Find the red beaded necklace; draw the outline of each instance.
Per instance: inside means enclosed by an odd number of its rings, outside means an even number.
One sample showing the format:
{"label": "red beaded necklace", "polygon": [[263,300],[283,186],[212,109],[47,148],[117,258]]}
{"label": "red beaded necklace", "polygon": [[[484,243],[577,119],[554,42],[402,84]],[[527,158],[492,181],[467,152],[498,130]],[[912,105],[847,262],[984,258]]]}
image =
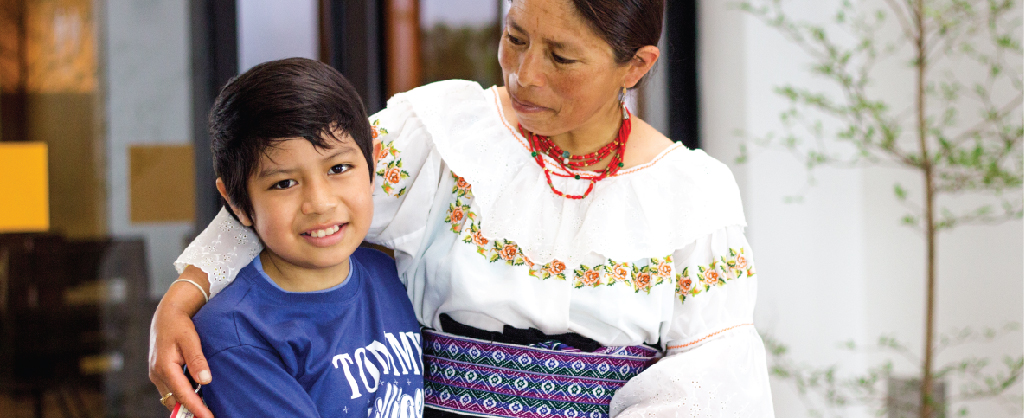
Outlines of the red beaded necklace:
{"label": "red beaded necklace", "polygon": [[[616,138],[593,153],[582,155],[575,155],[563,150],[555,144],[547,137],[534,134],[525,130],[521,124],[517,126],[521,134],[528,139],[531,155],[544,172],[549,186],[555,195],[571,199],[582,199],[588,196],[593,190],[595,183],[615,174],[625,165],[622,163],[625,152],[625,148],[631,129],[631,113],[623,106],[623,121],[620,127]],[[583,195],[570,195],[558,190],[554,186],[551,178],[552,174],[561,177],[570,177],[589,180],[590,184]],[[570,170],[577,170],[598,163],[609,156],[613,158],[606,167],[597,175],[572,174]],[[555,172],[547,168],[542,154],[547,155],[557,162],[565,173]]]}

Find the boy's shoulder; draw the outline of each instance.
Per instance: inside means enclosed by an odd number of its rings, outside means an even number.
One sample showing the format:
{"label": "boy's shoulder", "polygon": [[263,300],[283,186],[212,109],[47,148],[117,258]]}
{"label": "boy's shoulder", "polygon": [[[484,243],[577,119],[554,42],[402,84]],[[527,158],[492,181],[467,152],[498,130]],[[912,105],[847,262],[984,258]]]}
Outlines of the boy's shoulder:
{"label": "boy's shoulder", "polygon": [[378,250],[364,247],[359,247],[350,257],[366,270],[371,286],[378,287],[382,286],[387,288],[400,290],[404,295],[405,289],[399,278],[395,261],[388,255]]}
{"label": "boy's shoulder", "polygon": [[365,247],[359,247],[354,251],[350,257],[355,259],[364,266],[369,269],[380,269],[382,273],[388,274],[393,273],[397,278],[397,271],[394,260],[386,254],[376,249]]}
{"label": "boy's shoulder", "polygon": [[251,263],[240,270],[234,281],[226,287],[214,297],[194,316],[193,321],[202,343],[205,354],[209,348],[209,354],[242,344],[236,329],[237,313],[246,308],[245,305],[253,287],[252,278],[259,274],[255,267]]}

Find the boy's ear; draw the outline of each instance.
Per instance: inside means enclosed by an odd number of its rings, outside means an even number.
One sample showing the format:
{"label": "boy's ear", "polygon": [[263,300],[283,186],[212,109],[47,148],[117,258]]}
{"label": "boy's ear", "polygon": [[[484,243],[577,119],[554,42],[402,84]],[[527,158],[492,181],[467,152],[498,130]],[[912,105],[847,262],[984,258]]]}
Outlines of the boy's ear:
{"label": "boy's ear", "polygon": [[227,193],[225,184],[219,176],[216,180],[216,187],[221,195],[228,204],[232,212],[236,215],[243,226],[252,227],[253,225],[251,220],[244,211],[242,211],[233,204]]}

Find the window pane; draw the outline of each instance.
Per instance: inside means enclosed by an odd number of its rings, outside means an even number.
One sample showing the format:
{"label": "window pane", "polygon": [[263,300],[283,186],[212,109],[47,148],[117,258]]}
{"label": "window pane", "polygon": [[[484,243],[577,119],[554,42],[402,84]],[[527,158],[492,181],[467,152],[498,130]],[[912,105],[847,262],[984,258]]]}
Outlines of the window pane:
{"label": "window pane", "polygon": [[422,80],[424,84],[435,81],[449,79],[464,79],[478,81],[484,88],[501,83],[501,74],[497,59],[497,48],[500,37],[500,7],[503,2],[499,0],[422,0],[420,4],[421,47],[423,69]]}

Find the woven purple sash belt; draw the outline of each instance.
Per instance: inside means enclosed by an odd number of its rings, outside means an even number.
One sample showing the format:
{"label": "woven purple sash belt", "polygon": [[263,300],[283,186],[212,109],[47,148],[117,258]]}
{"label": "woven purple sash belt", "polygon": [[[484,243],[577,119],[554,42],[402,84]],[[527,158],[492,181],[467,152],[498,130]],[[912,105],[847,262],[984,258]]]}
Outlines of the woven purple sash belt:
{"label": "woven purple sash belt", "polygon": [[423,339],[423,354],[426,371],[424,378],[425,402],[431,407],[465,414],[510,417],[578,417],[601,418],[608,417],[608,406],[614,392],[632,378],[653,364],[657,351],[645,346],[602,347],[594,352],[582,352],[556,342],[527,346],[496,343],[457,336],[424,329],[421,334]]}

